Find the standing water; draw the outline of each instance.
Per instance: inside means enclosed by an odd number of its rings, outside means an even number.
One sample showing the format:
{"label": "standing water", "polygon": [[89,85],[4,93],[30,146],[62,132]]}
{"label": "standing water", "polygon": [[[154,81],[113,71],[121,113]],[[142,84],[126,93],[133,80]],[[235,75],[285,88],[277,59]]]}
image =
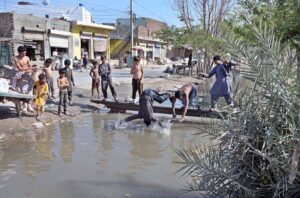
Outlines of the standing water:
{"label": "standing water", "polygon": [[[180,160],[175,151],[187,146],[211,144],[208,136],[192,135],[199,131],[200,125],[173,124],[170,130],[162,129],[157,126],[146,128],[142,121],[133,122],[124,129],[115,129],[114,121],[119,116],[115,114],[98,114],[87,114],[81,117],[56,123],[41,130],[29,132],[23,137],[15,137],[6,142],[0,142],[0,198],[7,198],[82,198],[86,197],[90,198],[153,197],[178,197],[182,198],[197,197],[193,193],[185,193],[182,189],[186,186],[187,178],[175,173],[181,166],[173,162]],[[171,127],[170,121],[165,121],[166,128]]]}

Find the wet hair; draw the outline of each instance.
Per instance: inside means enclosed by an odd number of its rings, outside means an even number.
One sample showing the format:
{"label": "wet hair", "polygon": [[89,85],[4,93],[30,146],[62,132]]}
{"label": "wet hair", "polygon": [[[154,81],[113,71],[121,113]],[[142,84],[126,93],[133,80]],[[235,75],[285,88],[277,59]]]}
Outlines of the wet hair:
{"label": "wet hair", "polygon": [[136,56],[133,57],[135,58],[133,58],[135,62],[140,61],[140,58]]}
{"label": "wet hair", "polygon": [[66,70],[62,68],[60,69],[59,70],[59,74],[66,74]]}
{"label": "wet hair", "polygon": [[68,59],[67,58],[64,62],[64,65],[69,66],[71,65],[71,61]]}
{"label": "wet hair", "polygon": [[44,63],[46,66],[50,66],[52,64],[53,60],[52,58],[47,58]]}
{"label": "wet hair", "polygon": [[221,60],[221,57],[218,55],[217,55],[213,57],[213,61],[216,61]]}
{"label": "wet hair", "polygon": [[38,76],[39,80],[43,80],[46,79],[46,75],[45,74],[41,74]]}
{"label": "wet hair", "polygon": [[145,123],[147,127],[151,125],[151,120],[148,120],[144,119],[144,123]]}
{"label": "wet hair", "polygon": [[98,61],[94,59],[90,60],[90,61],[95,67],[98,63]]}
{"label": "wet hair", "polygon": [[19,46],[17,50],[19,53],[26,51],[26,47],[22,46]]}
{"label": "wet hair", "polygon": [[102,56],[101,57],[101,61],[106,60],[106,56],[104,55]]}
{"label": "wet hair", "polygon": [[32,67],[37,67],[37,65],[35,64],[33,64]]}
{"label": "wet hair", "polygon": [[175,98],[176,98],[180,99],[181,98],[181,94],[179,90],[175,92]]}

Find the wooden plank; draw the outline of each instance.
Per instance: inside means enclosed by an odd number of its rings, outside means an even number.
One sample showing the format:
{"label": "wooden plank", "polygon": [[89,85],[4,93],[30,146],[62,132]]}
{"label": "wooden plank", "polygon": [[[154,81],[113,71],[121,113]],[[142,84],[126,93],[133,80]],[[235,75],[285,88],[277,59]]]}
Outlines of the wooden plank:
{"label": "wooden plank", "polygon": [[0,98],[11,98],[26,99],[33,99],[36,97],[33,95],[25,94],[21,94],[17,92],[11,91],[7,92],[9,93],[5,92],[0,92]]}
{"label": "wooden plank", "polygon": [[[118,112],[123,113],[127,111],[125,110],[138,111],[139,109],[139,105],[134,103],[124,102],[105,101],[97,99],[91,99],[90,101],[94,103],[101,104],[105,105],[108,108],[112,110],[112,112]],[[225,112],[212,112],[208,110],[196,109],[188,109],[187,114],[185,115],[190,116],[197,117],[216,118],[221,119],[227,117],[227,113]],[[158,113],[167,114],[171,114],[172,116],[172,111],[171,107],[153,106],[153,108],[154,112]],[[182,107],[181,109],[176,109],[176,114],[178,115],[182,115],[183,111]]]}

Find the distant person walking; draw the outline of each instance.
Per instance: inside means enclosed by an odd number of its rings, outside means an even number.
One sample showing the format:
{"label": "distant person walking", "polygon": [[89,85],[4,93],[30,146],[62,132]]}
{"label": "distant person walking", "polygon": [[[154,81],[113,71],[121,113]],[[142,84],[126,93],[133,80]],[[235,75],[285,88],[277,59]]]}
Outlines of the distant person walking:
{"label": "distant person walking", "polygon": [[224,97],[228,105],[233,106],[232,95],[233,97],[232,88],[232,84],[230,74],[231,67],[234,65],[229,62],[226,62],[222,63],[221,58],[219,55],[217,55],[213,57],[213,62],[216,66],[212,68],[208,74],[202,74],[200,75],[206,78],[210,78],[214,75],[216,75],[216,80],[210,92],[211,96],[211,111],[215,111],[215,110],[217,103],[219,97]]}
{"label": "distant person walking", "polygon": [[132,55],[130,51],[127,52],[126,60],[127,66],[131,68],[133,64],[132,61]]}
{"label": "distant person walking", "polygon": [[55,92],[54,85],[54,81],[52,75],[52,70],[51,65],[53,61],[53,59],[49,58],[47,58],[44,63],[44,67],[43,72],[45,73],[46,77],[49,90],[48,94],[48,98],[52,98],[55,99],[55,95],[54,97]]}
{"label": "distant person walking", "polygon": [[92,78],[92,83],[91,96],[93,99],[94,95],[94,90],[96,89],[98,95],[98,99],[100,99],[100,92],[99,88],[100,84],[100,79],[98,69],[98,64],[97,66],[98,61],[96,60],[91,60],[91,62],[93,65],[93,66],[90,71],[90,75]]}
{"label": "distant person walking", "polygon": [[63,105],[63,110],[65,115],[67,115],[67,98],[68,92],[69,82],[66,76],[66,71],[64,69],[60,69],[59,72],[59,76],[57,80],[57,85],[59,89],[59,100],[58,111],[58,115],[61,116],[62,108]]}
{"label": "distant person walking", "polygon": [[104,98],[105,101],[107,98],[107,91],[109,85],[110,89],[115,101],[117,101],[117,94],[114,87],[112,83],[111,68],[109,63],[106,63],[106,58],[107,57],[103,56],[101,58],[101,64],[99,66],[98,70],[99,74],[101,77],[101,86]]}
{"label": "distant person walking", "polygon": [[86,54],[84,54],[83,59],[83,66],[86,70],[87,68],[87,66],[88,62]]}
{"label": "distant person walking", "polygon": [[70,105],[72,105],[72,96],[73,86],[75,86],[73,75],[72,69],[70,68],[71,62],[70,60],[66,59],[64,62],[65,67],[64,68],[66,75],[67,80],[68,78],[69,85],[67,89],[68,93],[69,106]]}
{"label": "distant person walking", "polygon": [[133,75],[132,82],[132,98],[133,102],[137,102],[135,101],[136,97],[136,92],[140,93],[139,94],[139,98],[141,96],[143,89],[144,72],[143,68],[140,63],[140,59],[138,57],[134,57],[134,64],[131,69],[130,73]]}

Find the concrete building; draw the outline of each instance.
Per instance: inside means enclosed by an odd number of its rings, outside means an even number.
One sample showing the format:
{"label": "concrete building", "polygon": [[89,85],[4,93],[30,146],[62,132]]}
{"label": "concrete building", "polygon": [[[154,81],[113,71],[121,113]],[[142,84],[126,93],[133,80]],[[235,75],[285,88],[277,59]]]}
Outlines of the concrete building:
{"label": "concrete building", "polygon": [[0,13],[0,37],[12,38],[14,41],[12,46],[13,48],[13,55],[17,55],[17,48],[22,45],[27,47],[27,53],[31,60],[36,61],[43,60],[51,56],[53,51],[57,49],[59,55],[69,55],[73,53],[72,49],[72,40],[70,30],[70,22],[64,20],[58,19],[51,19],[29,15],[24,14],[12,13]]}
{"label": "concrete building", "polygon": [[109,33],[115,29],[113,26],[98,24],[90,22],[76,21],[72,21],[72,27],[71,29],[73,41],[73,57],[76,57],[75,56],[80,59],[82,58],[84,54],[86,54],[88,58],[100,58],[101,55],[106,55],[109,60],[110,56],[110,40]]}
{"label": "concrete building", "polygon": [[[167,26],[167,24],[163,22],[157,20],[141,17],[143,18],[137,18],[134,27],[134,55],[135,55],[149,59],[156,60],[158,59],[163,60],[166,56],[166,43],[156,38],[155,37],[155,33],[163,28]],[[130,19],[117,19],[115,26],[116,26],[116,30],[111,33],[111,58],[118,58],[124,55],[126,51],[130,51]]]}

